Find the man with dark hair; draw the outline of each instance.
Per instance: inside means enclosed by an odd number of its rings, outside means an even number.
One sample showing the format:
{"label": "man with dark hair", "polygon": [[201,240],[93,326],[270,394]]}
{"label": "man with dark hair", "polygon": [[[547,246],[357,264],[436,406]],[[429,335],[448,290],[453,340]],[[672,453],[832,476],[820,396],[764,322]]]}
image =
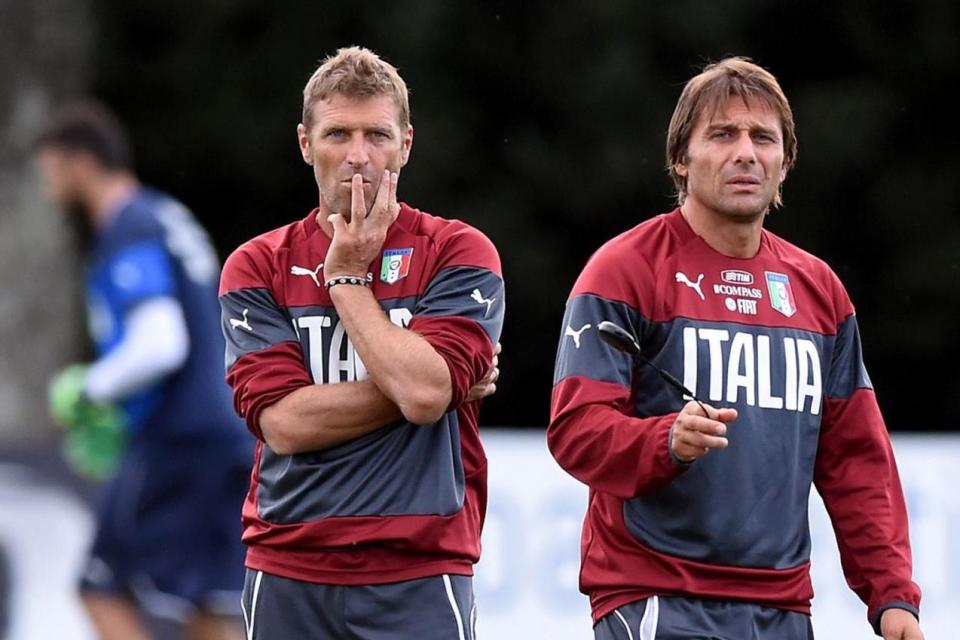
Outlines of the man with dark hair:
{"label": "man with dark hair", "polygon": [[39,149],[55,147],[62,151],[77,154],[85,153],[95,158],[102,168],[118,172],[132,172],[134,167],[130,144],[124,129],[114,114],[98,103],[88,102],[74,104],[63,108],[35,140],[35,147]]}
{"label": "man with dark hair", "polygon": [[303,122],[296,128],[303,161],[313,169],[320,204],[302,219],[250,240],[228,257],[221,280],[223,330],[227,339],[227,378],[234,390],[235,405],[258,441],[252,488],[243,510],[248,573],[243,599],[248,638],[473,639],[475,613],[471,575],[478,558],[486,498],[486,464],[478,430],[479,399],[495,391],[496,351],[504,310],[504,292],[497,250],[483,234],[463,222],[435,217],[397,201],[398,176],[409,157],[413,139],[406,86],[394,68],[369,50],[351,46],[324,60],[304,89]]}
{"label": "man with dark hair", "polygon": [[[587,263],[568,301],[554,379],[549,447],[561,466],[591,489],[583,535],[581,589],[590,596],[597,639],[714,638],[811,639],[808,510],[809,489],[815,483],[832,518],[848,583],[867,605],[870,624],[886,640],[921,640],[918,616],[920,589],[913,583],[906,510],[891,446],[863,360],[854,309],[839,279],[824,262],[763,229],[765,214],[780,203],[780,188],[797,155],[792,110],[774,76],[744,58],[730,58],[710,66],[688,82],[679,100],[668,132],[667,165],[678,191],[679,208],[636,226],[603,245]],[[602,342],[596,325],[610,320],[633,335],[653,367]],[[685,403],[654,367],[672,374],[696,397]]]}
{"label": "man with dark hair", "polygon": [[51,382],[51,413],[67,429],[65,454],[74,467],[92,477],[107,479],[97,507],[98,529],[81,583],[81,596],[102,638],[130,640],[151,637],[141,612],[181,622],[192,639],[242,638],[238,605],[243,576],[243,550],[236,537],[252,451],[241,422],[233,414],[229,394],[221,378],[223,339],[219,331],[216,293],[219,265],[206,234],[183,204],[138,183],[124,129],[105,107],[91,103],[68,107],[56,115],[36,141],[38,165],[50,198],[91,232],[86,277],[89,330],[97,353],[94,362],[69,366]]}

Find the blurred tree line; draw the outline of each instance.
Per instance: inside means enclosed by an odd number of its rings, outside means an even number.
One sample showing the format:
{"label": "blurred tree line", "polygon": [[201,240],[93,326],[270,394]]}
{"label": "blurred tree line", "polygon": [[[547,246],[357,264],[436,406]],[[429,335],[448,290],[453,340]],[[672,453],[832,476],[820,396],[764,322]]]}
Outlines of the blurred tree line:
{"label": "blurred tree line", "polygon": [[88,9],[83,0],[0,0],[0,293],[0,446],[9,443],[27,446],[49,438],[53,431],[42,427],[48,423],[44,395],[47,378],[82,341],[83,332],[77,256],[65,226],[45,202],[30,162],[32,141],[53,105],[84,90],[88,84],[86,51],[90,51]]}
{"label": "blurred tree line", "polygon": [[457,2],[427,0],[387,3],[299,3],[216,0],[197,2],[92,0],[94,30],[89,91],[113,105],[131,127],[143,179],[182,198],[209,227],[222,257],[251,236],[302,217],[317,202],[314,183],[295,146],[302,87],[319,60],[340,46],[362,43],[396,64],[410,87],[415,137],[412,159],[401,179],[401,199],[430,212],[471,222],[492,237],[502,255],[508,298],[500,390],[485,408],[484,424],[546,425],[554,357],[566,295],[588,256],[606,239],[674,205],[664,166],[665,132],[683,83],[705,63],[732,54],[750,56],[778,75],[796,112],[800,161],[785,185],[785,207],[768,218],[767,227],[828,261],[844,281],[858,310],[867,363],[891,429],[956,429],[960,424],[952,405],[960,390],[956,326],[960,309],[960,221],[956,215],[959,168],[950,87],[958,81],[958,5],[947,0],[892,3],[675,0],[669,3],[632,0]]}

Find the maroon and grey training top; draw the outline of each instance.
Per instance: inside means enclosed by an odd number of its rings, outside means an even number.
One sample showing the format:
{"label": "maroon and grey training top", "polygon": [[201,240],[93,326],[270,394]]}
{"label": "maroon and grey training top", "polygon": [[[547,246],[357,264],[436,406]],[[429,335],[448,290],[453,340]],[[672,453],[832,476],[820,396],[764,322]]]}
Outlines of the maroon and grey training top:
{"label": "maroon and grey training top", "polygon": [[331,240],[317,225],[314,211],[301,220],[256,237],[238,248],[228,259],[222,273],[220,295],[227,346],[227,380],[233,389],[235,407],[258,441],[250,488],[243,510],[243,540],[248,546],[247,567],[285,577],[328,584],[380,584],[446,573],[470,575],[480,552],[480,533],[486,505],[486,463],[477,428],[479,402],[464,403],[468,391],[488,370],[503,321],[504,293],[499,257],[492,243],[479,231],[460,221],[440,219],[402,204],[399,217],[388,231],[380,257],[371,265],[373,292],[390,321],[424,336],[449,366],[453,390],[450,409],[435,425],[423,427],[400,421],[351,442],[319,452],[279,456],[263,441],[258,422],[262,409],[305,385],[345,383],[367,377],[323,284],[322,265]]}
{"label": "maroon and grey training top", "polygon": [[[808,495],[813,482],[822,496],[836,530],[846,580],[866,604],[873,624],[883,609],[892,605],[916,612],[921,594],[912,580],[906,509],[889,439],[863,360],[855,313],[841,282],[825,263],[765,230],[757,256],[749,259],[728,258],[709,248],[676,210],[643,223],[608,242],[587,263],[568,300],[555,371],[548,444],[559,465],[591,488],[582,541],[581,589],[590,596],[595,621],[624,604],[656,594],[741,600],[808,613],[813,591],[809,575]],[[713,451],[688,466],[674,461],[668,450],[668,431],[685,400],[649,366],[602,343],[595,327],[603,320],[613,321],[638,337],[644,354],[712,406],[737,408],[739,416],[728,428],[729,448]]]}

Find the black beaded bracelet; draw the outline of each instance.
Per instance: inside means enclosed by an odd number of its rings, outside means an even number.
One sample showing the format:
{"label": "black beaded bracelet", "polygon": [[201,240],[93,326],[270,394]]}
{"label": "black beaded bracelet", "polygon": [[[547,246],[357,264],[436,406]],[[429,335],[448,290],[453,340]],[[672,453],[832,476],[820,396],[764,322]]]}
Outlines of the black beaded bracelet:
{"label": "black beaded bracelet", "polygon": [[334,286],[344,284],[363,286],[369,286],[369,284],[372,280],[372,273],[368,273],[366,277],[346,276],[335,277],[325,281],[324,285],[327,290]]}

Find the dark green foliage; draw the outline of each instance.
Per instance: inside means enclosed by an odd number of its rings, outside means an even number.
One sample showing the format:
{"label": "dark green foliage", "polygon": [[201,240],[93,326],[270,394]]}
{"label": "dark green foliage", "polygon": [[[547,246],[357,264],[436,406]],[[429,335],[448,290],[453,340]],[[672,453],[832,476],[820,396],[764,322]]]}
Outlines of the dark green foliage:
{"label": "dark green foliage", "polygon": [[893,429],[938,429],[957,424],[952,399],[960,395],[956,326],[960,312],[960,231],[955,111],[946,91],[958,80],[957,4],[934,0],[905,4],[746,1],[458,2],[427,0],[388,3],[184,2],[98,0],[99,32],[94,87],[131,125],[143,177],[183,198],[210,227],[223,256],[250,236],[301,216],[316,203],[316,189],[295,145],[302,87],[318,60],[341,45],[365,44],[396,64],[412,89],[411,105],[416,135],[411,163],[401,178],[401,199],[440,215],[463,218],[485,231],[500,248],[509,292],[501,386],[484,413],[485,424],[546,424],[554,355],[565,297],[587,257],[605,239],[672,206],[671,185],[663,169],[665,131],[683,82],[706,62],[731,54],[749,55],[778,75],[794,106],[799,136],[799,163],[785,186],[785,208],[769,218],[768,228],[829,261],[845,282],[858,309],[868,365],[890,425]]}

